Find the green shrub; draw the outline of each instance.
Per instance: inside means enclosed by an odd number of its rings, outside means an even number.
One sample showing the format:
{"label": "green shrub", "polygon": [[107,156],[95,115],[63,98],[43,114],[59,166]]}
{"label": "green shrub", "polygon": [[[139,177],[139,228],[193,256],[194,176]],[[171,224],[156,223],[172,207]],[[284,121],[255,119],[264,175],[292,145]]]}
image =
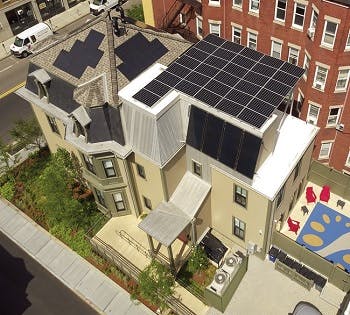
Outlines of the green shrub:
{"label": "green shrub", "polygon": [[6,199],[10,201],[13,199],[15,192],[15,182],[12,180],[10,180],[5,183],[5,184],[0,187],[0,195]]}
{"label": "green shrub", "polygon": [[193,273],[204,270],[208,267],[209,261],[207,256],[203,249],[199,246],[194,247],[194,248],[188,261],[188,270]]}
{"label": "green shrub", "polygon": [[91,256],[92,252],[92,248],[89,242],[85,237],[85,232],[81,229],[74,230],[69,226],[68,226],[63,223],[59,223],[50,228],[49,232],[58,238],[67,245],[73,250],[81,256],[85,258]]}
{"label": "green shrub", "polygon": [[138,4],[140,5],[134,5],[129,9],[126,11],[126,15],[138,21],[144,22],[144,17],[143,8],[142,4]]}

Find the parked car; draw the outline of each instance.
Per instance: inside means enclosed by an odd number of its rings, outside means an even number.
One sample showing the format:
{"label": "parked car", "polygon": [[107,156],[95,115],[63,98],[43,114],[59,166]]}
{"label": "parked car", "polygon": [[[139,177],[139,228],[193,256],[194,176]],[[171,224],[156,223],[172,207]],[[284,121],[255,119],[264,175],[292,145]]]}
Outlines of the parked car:
{"label": "parked car", "polygon": [[308,302],[302,301],[295,306],[293,313],[288,314],[291,315],[322,315],[322,314],[315,306]]}
{"label": "parked car", "polygon": [[120,6],[127,1],[123,0],[94,0],[90,3],[89,8],[90,6],[90,13],[94,15],[98,15],[108,10],[112,9],[117,6]]}
{"label": "parked car", "polygon": [[17,57],[26,57],[32,52],[34,47],[40,42],[54,34],[51,29],[47,24],[42,22],[35,25],[18,34],[15,39],[14,43],[10,47],[11,53]]}

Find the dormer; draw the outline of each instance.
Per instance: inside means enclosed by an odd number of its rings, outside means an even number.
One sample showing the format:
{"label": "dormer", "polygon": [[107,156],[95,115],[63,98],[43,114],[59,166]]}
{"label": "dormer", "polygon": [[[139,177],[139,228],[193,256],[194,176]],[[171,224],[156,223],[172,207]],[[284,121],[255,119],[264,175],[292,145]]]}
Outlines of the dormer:
{"label": "dormer", "polygon": [[49,103],[49,91],[51,82],[51,78],[48,74],[44,69],[39,69],[28,75],[34,77],[35,84],[37,85],[38,93],[39,98],[41,99],[45,98],[48,103]]}
{"label": "dormer", "polygon": [[71,113],[73,117],[74,123],[74,134],[78,137],[84,137],[86,140],[87,135],[86,130],[91,122],[91,119],[86,110],[84,106],[80,106]]}

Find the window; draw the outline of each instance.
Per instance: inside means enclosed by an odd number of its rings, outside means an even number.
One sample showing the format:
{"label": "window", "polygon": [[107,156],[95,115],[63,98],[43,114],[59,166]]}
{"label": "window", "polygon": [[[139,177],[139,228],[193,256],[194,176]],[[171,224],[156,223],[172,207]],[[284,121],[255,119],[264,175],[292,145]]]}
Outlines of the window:
{"label": "window", "polygon": [[242,28],[235,26],[233,27],[232,28],[232,40],[234,43],[241,44],[241,36]]}
{"label": "window", "polygon": [[74,134],[78,137],[80,136],[85,137],[85,130],[84,128],[78,120],[74,119],[74,126],[73,130]]}
{"label": "window", "polygon": [[277,209],[280,205],[282,201],[284,196],[285,186],[284,184],[278,193],[276,197],[276,207]]}
{"label": "window", "polygon": [[332,22],[326,20],[322,39],[321,44],[331,47],[333,47],[335,40],[337,30],[337,26],[338,26],[336,23]]}
{"label": "window", "polygon": [[349,79],[350,70],[348,69],[342,69],[344,70],[339,70],[338,74],[337,83],[336,81],[336,86],[335,90],[346,90],[348,85]]}
{"label": "window", "polygon": [[320,109],[318,106],[311,104],[309,106],[307,117],[307,122],[308,122],[312,124],[316,125],[317,123],[318,118]]}
{"label": "window", "polygon": [[24,45],[26,45],[30,44],[30,42],[29,38],[25,38],[24,41]]}
{"label": "window", "polygon": [[145,170],[143,166],[139,164],[136,164],[138,175],[143,178],[146,179],[146,177]]}
{"label": "window", "polygon": [[345,49],[350,49],[350,30],[349,32],[346,43]]}
{"label": "window", "polygon": [[237,218],[233,218],[233,234],[243,240],[245,239],[245,236],[246,224],[242,221]]}
{"label": "window", "polygon": [[218,35],[216,36],[220,36],[220,24],[214,23],[210,23],[209,25],[210,29],[210,33],[213,34]]}
{"label": "window", "polygon": [[143,196],[143,199],[145,207],[151,210],[152,210],[152,207],[151,200]]}
{"label": "window", "polygon": [[259,13],[259,4],[260,0],[249,0],[249,11],[257,13]]}
{"label": "window", "polygon": [[179,23],[182,25],[186,24],[186,14],[181,12],[179,15]]}
{"label": "window", "polygon": [[202,166],[201,164],[197,162],[192,160],[192,169],[193,173],[201,177],[202,175]]}
{"label": "window", "polygon": [[317,66],[314,79],[313,86],[315,88],[323,91],[325,88],[326,81],[327,77],[328,69],[325,68],[320,66]]}
{"label": "window", "polygon": [[280,42],[272,41],[271,50],[271,56],[275,58],[281,59],[282,45]]}
{"label": "window", "polygon": [[201,18],[197,17],[196,19],[196,23],[197,35],[201,37],[203,36],[203,23]]}
{"label": "window", "polygon": [[240,7],[242,7],[242,0],[233,0],[233,6]]}
{"label": "window", "polygon": [[321,143],[321,144],[319,156],[319,159],[328,159],[330,154],[330,151],[332,146],[332,142],[325,142]]}
{"label": "window", "polygon": [[297,101],[297,110],[300,114],[304,101],[304,97],[299,91]]}
{"label": "window", "polygon": [[311,61],[309,56],[305,53],[304,62],[303,68],[305,69],[304,76],[307,77],[309,71],[310,65],[310,61]]}
{"label": "window", "polygon": [[339,107],[333,107],[335,108],[330,108],[328,117],[327,122],[327,126],[336,126],[336,125],[338,122],[340,116],[341,108]]}
{"label": "window", "polygon": [[289,47],[289,49],[288,62],[294,65],[298,65],[299,51],[298,49],[291,47]]}
{"label": "window", "polygon": [[314,30],[316,29],[318,17],[318,13],[314,10],[312,10],[312,13],[310,23],[310,28]]}
{"label": "window", "polygon": [[103,192],[99,190],[96,188],[95,187],[95,192],[99,203],[103,206],[106,207],[105,200]]}
{"label": "window", "polygon": [[86,166],[89,171],[95,174],[95,169],[93,163],[93,161],[91,157],[84,154],[83,153],[83,158]]}
{"label": "window", "polygon": [[305,11],[305,5],[299,3],[295,3],[294,11],[293,26],[297,27],[298,28],[303,28],[304,23]]}
{"label": "window", "polygon": [[256,34],[249,32],[248,31],[247,46],[252,49],[257,50],[257,34]]}
{"label": "window", "polygon": [[35,79],[36,85],[37,83],[38,91],[38,95],[41,100],[44,96],[45,97],[47,98],[47,102],[48,102],[48,89],[50,82],[44,84]]}
{"label": "window", "polygon": [[220,6],[220,0],[209,0],[209,5]]}
{"label": "window", "polygon": [[31,35],[33,36],[30,36],[32,42],[35,43],[37,39],[36,39],[35,35]]}
{"label": "window", "polygon": [[50,127],[52,131],[53,132],[59,134],[58,125],[57,127],[56,121],[54,117],[50,116],[47,115],[47,117]]}
{"label": "window", "polygon": [[294,170],[294,180],[293,178],[294,182],[298,176],[300,172],[301,162],[301,160],[299,160]]}
{"label": "window", "polygon": [[123,200],[123,197],[121,192],[117,192],[119,193],[114,193],[113,196],[114,201],[117,211],[122,211],[126,210],[125,204]]}
{"label": "window", "polygon": [[107,160],[102,161],[103,166],[105,171],[106,177],[115,177],[116,175],[116,174],[113,163],[111,159]]}
{"label": "window", "polygon": [[350,167],[350,149],[345,163],[346,166]]}
{"label": "window", "polygon": [[287,0],[277,0],[276,3],[275,18],[276,20],[285,21],[286,11]]}
{"label": "window", "polygon": [[239,204],[244,207],[246,207],[247,203],[247,190],[239,186],[235,185],[235,199],[234,197],[235,202]]}

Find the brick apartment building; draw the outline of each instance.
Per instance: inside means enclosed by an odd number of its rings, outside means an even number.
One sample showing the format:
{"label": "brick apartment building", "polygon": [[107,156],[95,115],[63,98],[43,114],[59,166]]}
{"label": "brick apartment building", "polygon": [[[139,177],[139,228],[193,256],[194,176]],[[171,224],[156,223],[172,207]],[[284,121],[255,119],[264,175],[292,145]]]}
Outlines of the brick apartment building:
{"label": "brick apartment building", "polygon": [[200,39],[210,33],[214,33],[222,37],[292,63],[304,68],[305,73],[300,81],[297,89],[294,93],[293,112],[302,119],[321,128],[314,146],[313,157],[321,162],[350,176],[350,104],[349,87],[350,63],[350,0],[327,0],[277,0],[273,1],[263,0],[204,0],[200,1],[192,0],[143,0],[145,12],[146,23],[173,31],[180,30],[181,34],[191,33]]}

